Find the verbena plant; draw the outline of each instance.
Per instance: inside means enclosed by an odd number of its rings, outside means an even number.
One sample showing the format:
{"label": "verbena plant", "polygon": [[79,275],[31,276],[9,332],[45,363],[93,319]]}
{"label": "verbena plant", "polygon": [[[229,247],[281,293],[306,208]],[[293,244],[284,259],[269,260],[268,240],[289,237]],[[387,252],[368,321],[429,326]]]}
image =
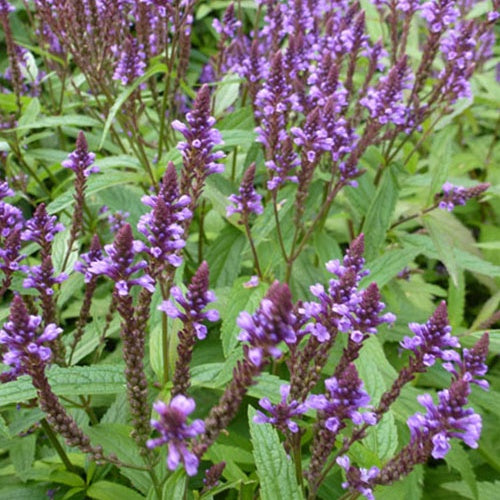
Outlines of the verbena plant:
{"label": "verbena plant", "polygon": [[0,2],[4,60],[0,95],[2,180],[0,187],[1,348],[2,352],[0,494],[7,498],[310,498],[494,498],[500,463],[495,447],[499,411],[494,356],[498,351],[499,266],[493,261],[498,242],[497,134],[494,28],[499,2],[383,0],[377,2],[280,0],[201,2],[190,0],[45,0]]}

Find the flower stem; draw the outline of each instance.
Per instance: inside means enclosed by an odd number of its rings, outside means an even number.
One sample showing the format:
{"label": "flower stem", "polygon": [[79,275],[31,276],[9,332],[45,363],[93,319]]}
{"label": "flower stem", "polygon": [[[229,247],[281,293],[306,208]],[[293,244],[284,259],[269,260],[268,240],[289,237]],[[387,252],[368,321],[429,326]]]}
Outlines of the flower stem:
{"label": "flower stem", "polygon": [[42,427],[50,442],[68,471],[78,474],[78,469],[70,462],[69,458],[64,449],[58,440],[56,435],[52,429],[50,425],[45,418],[40,421]]}

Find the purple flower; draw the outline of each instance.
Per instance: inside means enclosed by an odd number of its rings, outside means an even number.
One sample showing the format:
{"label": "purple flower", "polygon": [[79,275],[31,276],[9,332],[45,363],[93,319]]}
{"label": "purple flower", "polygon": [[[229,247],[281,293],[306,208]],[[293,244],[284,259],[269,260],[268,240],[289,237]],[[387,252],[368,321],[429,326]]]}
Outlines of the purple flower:
{"label": "purple flower", "polygon": [[255,106],[257,118],[261,121],[256,130],[258,135],[257,141],[262,143],[270,153],[274,150],[278,143],[285,140],[287,136],[286,132],[287,116],[291,109],[295,106],[297,101],[292,89],[291,85],[288,84],[284,75],[283,58],[282,54],[279,50],[272,59],[269,74],[262,88],[257,94],[255,100]]}
{"label": "purple flower", "polygon": [[117,66],[113,75],[113,80],[120,80],[123,85],[128,85],[134,82],[138,78],[143,75],[147,66],[146,61],[146,55],[143,49],[143,46],[138,43],[137,40],[129,36],[125,41],[122,53],[121,52]]}
{"label": "purple flower", "polygon": [[263,212],[263,207],[261,202],[262,196],[255,191],[254,184],[255,171],[256,167],[254,162],[245,172],[239,191],[239,195],[232,194],[227,199],[235,205],[227,207],[226,212],[227,218],[236,213],[238,213],[247,216],[251,213],[260,214]]}
{"label": "purple flower", "polygon": [[95,275],[90,271],[90,267],[93,263],[101,260],[103,256],[102,252],[102,248],[98,236],[94,235],[92,239],[91,246],[89,252],[80,255],[80,261],[77,261],[74,266],[74,270],[83,274],[85,283],[90,282]]}
{"label": "purple flower", "polygon": [[151,212],[142,216],[136,228],[147,237],[149,244],[145,250],[160,262],[166,262],[175,267],[179,267],[183,261],[178,252],[185,246],[184,235],[184,229],[180,223],[191,218],[191,212],[187,207],[190,203],[190,199],[187,195],[179,196],[177,177],[174,165],[170,163],[163,179],[158,196],[144,196],[141,201],[152,208]]}
{"label": "purple flower", "polygon": [[479,196],[489,188],[490,184],[486,183],[482,183],[470,188],[466,188],[461,186],[455,186],[447,181],[442,187],[443,194],[439,202],[439,208],[449,210],[447,211],[452,211],[456,205],[465,205],[468,200]]}
{"label": "purple flower", "polygon": [[119,210],[113,213],[109,213],[107,217],[107,221],[110,226],[111,232],[116,234],[126,223],[127,220],[130,216],[130,212]]}
{"label": "purple flower", "polygon": [[387,75],[381,78],[377,87],[368,89],[366,96],[359,100],[360,104],[368,109],[371,117],[383,125],[391,122],[397,125],[410,125],[409,110],[407,106],[403,103],[403,90],[409,87],[409,80],[407,62],[406,56],[399,60],[396,65],[392,67]]}
{"label": "purple flower", "polygon": [[437,459],[443,458],[450,450],[449,439],[455,437],[462,440],[470,447],[477,448],[482,426],[481,417],[471,408],[465,408],[470,390],[469,383],[464,380],[459,380],[452,383],[450,389],[441,390],[438,394],[439,404],[435,405],[429,393],[417,397],[419,403],[425,407],[427,411],[425,415],[417,413],[408,419],[411,436],[411,446],[422,446],[426,443],[432,442],[432,456]]}
{"label": "purple flower", "polygon": [[23,288],[33,288],[39,291],[43,295],[50,296],[54,294],[54,286],[61,283],[69,277],[64,272],[55,277],[51,256],[45,256],[42,261],[41,265],[32,266],[26,269],[28,276],[23,282]]}
{"label": "purple flower", "polygon": [[214,146],[223,144],[222,137],[219,131],[213,128],[216,120],[210,114],[210,88],[205,85],[200,89],[193,105],[193,109],[186,116],[187,125],[177,120],[172,121],[172,127],[183,135],[186,140],[178,143],[177,148],[182,154],[184,166],[187,169],[191,168],[197,171],[190,173],[193,177],[196,174],[204,179],[207,175],[224,172],[224,166],[217,162],[226,155],[221,151],[217,152],[212,151]]}
{"label": "purple flower", "polygon": [[57,216],[49,216],[43,203],[38,206],[33,215],[33,217],[26,222],[26,228],[21,235],[21,239],[25,241],[33,241],[44,247],[47,243],[52,241],[55,235],[59,232],[64,230],[64,226],[60,223],[57,222]]}
{"label": "purple flower", "polygon": [[265,162],[265,166],[271,171],[272,178],[267,183],[267,188],[272,191],[278,189],[287,180],[294,183],[298,182],[297,176],[290,176],[289,173],[294,169],[300,165],[300,158],[294,150],[293,147],[293,142],[287,135],[286,138],[278,144],[273,155],[273,159]]}
{"label": "purple flower", "polygon": [[6,0],[0,0],[0,15],[4,16],[8,16],[9,13],[14,11],[15,9],[16,8],[12,5]]}
{"label": "purple flower", "polygon": [[461,378],[468,382],[473,383],[479,386],[484,390],[488,390],[489,386],[488,381],[482,378],[478,380],[478,377],[483,377],[487,372],[488,368],[485,362],[488,354],[489,338],[489,334],[485,332],[478,342],[470,349],[464,348],[461,359],[453,350],[453,356],[449,356],[450,362],[443,363],[443,367],[448,371],[452,373],[456,379]]}
{"label": "purple flower", "polygon": [[[0,236],[6,238],[13,232],[19,231],[23,229],[25,222],[22,213],[18,208],[3,201],[0,201]],[[3,193],[8,193],[8,190],[4,190]]]}
{"label": "purple flower", "polygon": [[221,23],[218,19],[214,19],[212,25],[216,32],[222,35],[222,39],[233,38],[237,29],[241,26],[241,22],[235,17],[234,12],[234,3],[230,3],[225,12]]}
{"label": "purple flower", "polygon": [[0,200],[3,200],[5,197],[14,196],[15,192],[11,189],[6,181],[0,181]]}
{"label": "purple flower", "polygon": [[445,30],[449,26],[455,22],[459,13],[455,6],[456,3],[452,0],[430,0],[422,5],[421,10],[421,15],[429,24],[429,30],[433,33],[437,33]]}
{"label": "purple flower", "polygon": [[19,229],[11,232],[4,240],[0,249],[0,270],[2,270],[6,276],[16,270],[23,269],[19,262],[25,258],[25,255],[20,254],[21,244],[21,233]]}
{"label": "purple flower", "polygon": [[428,321],[424,324],[410,323],[409,328],[415,334],[412,338],[407,336],[399,343],[403,348],[413,351],[422,361],[423,365],[428,366],[432,366],[437,358],[449,360],[449,355],[454,356],[453,352],[446,348],[459,347],[459,342],[457,338],[449,334],[452,332],[448,322],[446,303],[442,301],[434,313]]}
{"label": "purple flower", "polygon": [[95,154],[88,151],[88,145],[84,133],[80,130],[76,143],[76,148],[61,164],[63,167],[71,169],[76,173],[82,172],[85,177],[88,177],[90,174],[99,172],[99,168],[94,164]]}
{"label": "purple flower", "polygon": [[363,384],[359,377],[355,366],[351,363],[345,369],[339,379],[332,377],[325,380],[325,386],[328,392],[327,395],[314,395],[310,396],[306,404],[311,408],[319,410],[325,419],[325,427],[331,432],[336,434],[346,425],[344,421],[350,419],[356,426],[365,423],[373,426],[376,422],[376,418],[373,412],[360,413],[359,409],[366,406],[370,401],[370,397],[363,389]]}
{"label": "purple flower", "polygon": [[7,349],[3,357],[3,362],[12,367],[4,376],[9,380],[15,379],[20,375],[28,373],[31,365],[45,364],[49,363],[52,357],[52,352],[50,348],[43,345],[46,342],[54,341],[63,330],[52,323],[46,326],[42,333],[38,335],[39,328],[43,319],[39,316],[29,315],[23,300],[19,295],[15,295],[12,301],[9,318],[0,331],[0,344],[4,345]]}
{"label": "purple flower", "polygon": [[273,405],[268,398],[260,398],[259,405],[272,415],[268,417],[260,411],[257,412],[254,418],[254,422],[259,423],[269,423],[273,425],[284,432],[287,428],[291,433],[297,433],[299,429],[298,425],[290,419],[303,414],[308,410],[307,405],[294,400],[287,402],[290,392],[290,385],[281,385],[280,389],[280,393],[282,397],[281,401],[278,405]]}
{"label": "purple flower", "polygon": [[345,489],[350,488],[357,490],[369,500],[375,500],[371,484],[374,479],[379,475],[380,471],[378,467],[374,466],[369,469],[363,468],[357,468],[351,465],[349,457],[345,455],[337,458],[336,460],[337,464],[345,470],[347,481],[342,483],[342,487]]}
{"label": "purple flower", "polygon": [[195,454],[188,449],[187,440],[191,439],[204,432],[205,427],[203,421],[198,419],[193,421],[189,426],[187,423],[187,416],[193,412],[195,408],[195,401],[182,395],[177,395],[167,404],[162,401],[158,401],[154,403],[153,407],[160,417],[160,420],[151,420],[151,426],[160,433],[161,437],[148,440],[147,446],[151,449],[168,443],[168,450],[167,465],[170,470],[175,470],[182,461],[188,475],[192,476],[196,474],[198,469],[199,461]]}
{"label": "purple flower", "polygon": [[130,276],[147,267],[147,263],[142,260],[133,265],[133,262],[137,253],[144,250],[144,245],[141,241],[133,240],[132,230],[129,224],[125,224],[118,232],[113,243],[104,247],[107,256],[90,264],[88,271],[96,276],[103,275],[107,276],[115,282],[115,291],[120,296],[125,296],[129,294],[131,285],[139,285],[153,293],[155,289],[153,280],[147,273],[140,277],[131,279]]}
{"label": "purple flower", "polygon": [[209,282],[209,271],[207,263],[204,261],[192,279],[185,296],[179,287],[172,287],[170,291],[171,295],[178,303],[182,309],[176,306],[172,300],[165,300],[158,308],[172,318],[179,318],[182,322],[191,324],[195,330],[197,336],[200,340],[205,338],[207,334],[207,327],[200,322],[205,320],[212,321],[216,321],[220,318],[218,311],[214,309],[202,312],[209,303],[216,301],[214,293],[208,290]]}
{"label": "purple flower", "polygon": [[364,262],[363,254],[364,248],[364,237],[361,235],[351,243],[341,264],[339,260],[331,260],[325,265],[328,271],[337,275],[338,279],[329,280],[329,286],[327,290],[319,283],[310,288],[312,294],[319,299],[319,302],[304,302],[299,312],[303,315],[315,320],[306,326],[305,331],[312,334],[320,343],[330,340],[332,334],[336,334],[337,331],[347,332],[355,326],[351,320],[353,315],[362,299],[362,295],[358,290],[359,280],[369,272],[363,270]]}
{"label": "purple flower", "polygon": [[238,326],[242,329],[238,337],[240,341],[249,343],[248,358],[255,366],[260,367],[264,361],[264,357],[269,355],[275,358],[279,358],[283,352],[276,346],[282,341],[293,344],[297,339],[294,327],[296,320],[295,316],[292,312],[293,306],[291,300],[291,294],[287,285],[275,281],[271,286],[256,312],[252,315],[245,311],[240,314],[237,321]]}

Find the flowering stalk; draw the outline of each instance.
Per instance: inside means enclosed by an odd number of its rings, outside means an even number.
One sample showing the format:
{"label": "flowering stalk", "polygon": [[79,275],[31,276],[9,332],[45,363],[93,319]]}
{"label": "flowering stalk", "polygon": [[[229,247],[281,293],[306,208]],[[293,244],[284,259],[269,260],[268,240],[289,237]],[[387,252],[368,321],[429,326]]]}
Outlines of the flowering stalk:
{"label": "flowering stalk", "polygon": [[138,326],[138,321],[134,316],[133,300],[130,292],[131,286],[138,285],[153,293],[154,289],[152,277],[146,274],[138,278],[131,278],[131,275],[145,268],[147,264],[143,261],[133,264],[136,253],[143,249],[143,243],[133,240],[132,229],[127,223],[119,231],[113,244],[105,246],[106,257],[91,263],[88,270],[96,276],[105,275],[115,282],[113,297],[116,302],[118,312],[122,318],[121,331],[121,336],[123,343],[123,355],[126,367],[125,372],[127,383],[127,394],[133,420],[134,436],[143,453],[147,452],[145,445],[149,432],[149,414],[147,402],[147,381],[144,371],[144,333]]}
{"label": "flowering stalk", "polygon": [[205,421],[205,431],[199,438],[193,449],[196,456],[200,458],[208,448],[216,439],[223,428],[224,430],[236,414],[249,387],[255,383],[255,379],[272,357],[276,359],[282,356],[282,351],[277,346],[283,341],[289,343],[294,342],[296,338],[294,330],[295,316],[292,311],[291,295],[288,286],[275,282],[271,286],[254,315],[245,312],[241,313],[238,319],[238,325],[242,330],[238,338],[245,343],[243,347],[243,359],[238,361],[233,371],[233,376],[218,403],[210,411]]}
{"label": "flowering stalk", "polygon": [[172,121],[172,127],[183,135],[186,140],[179,143],[177,147],[182,152],[183,162],[183,167],[181,175],[180,190],[183,195],[189,196],[190,200],[189,209],[193,213],[201,195],[207,175],[223,172],[224,168],[218,161],[225,156],[223,152],[212,152],[213,147],[223,143],[220,132],[213,128],[215,120],[210,114],[210,89],[205,84],[198,93],[194,102],[192,111],[186,115],[187,126],[178,120]]}
{"label": "flowering stalk", "polygon": [[85,199],[86,180],[89,175],[100,171],[94,164],[95,154],[89,152],[87,142],[84,133],[80,131],[77,138],[75,151],[70,154],[67,159],[62,162],[62,166],[71,170],[76,174],[74,198],[75,202],[70,229],[70,234],[68,244],[68,249],[63,262],[61,270],[65,269],[70,255],[73,249],[73,245],[82,232],[83,224],[83,214]]}
{"label": "flowering stalk", "polygon": [[261,202],[262,197],[255,191],[254,184],[255,171],[256,167],[254,162],[246,171],[243,177],[241,185],[239,189],[239,195],[229,195],[228,200],[235,206],[228,206],[226,210],[227,218],[236,213],[242,214],[238,222],[244,226],[247,237],[250,244],[256,270],[260,279],[263,277],[259,262],[258,256],[252,236],[249,221],[250,214],[253,213],[258,215],[263,212],[263,208]]}
{"label": "flowering stalk", "polygon": [[[173,388],[171,395],[186,394],[190,386],[190,378],[189,367],[193,349],[197,339],[202,340],[207,337],[207,327],[200,322],[204,320],[216,321],[220,318],[217,310],[202,311],[208,304],[216,300],[214,294],[208,290],[209,282],[209,269],[207,263],[203,262],[192,279],[185,296],[178,287],[173,287],[170,291],[171,296],[179,303],[180,307],[175,306],[172,300],[165,301],[158,307],[170,317],[182,320],[183,328],[178,332],[179,342],[177,348],[178,357],[176,361],[175,369],[172,379]],[[164,363],[168,362],[168,358],[164,357]]]}

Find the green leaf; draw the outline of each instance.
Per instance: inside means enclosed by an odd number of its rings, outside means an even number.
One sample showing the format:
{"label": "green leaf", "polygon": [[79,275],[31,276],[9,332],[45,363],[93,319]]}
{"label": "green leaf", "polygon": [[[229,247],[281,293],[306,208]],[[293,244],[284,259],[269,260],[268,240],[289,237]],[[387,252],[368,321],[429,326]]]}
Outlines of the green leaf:
{"label": "green leaf", "polygon": [[42,128],[52,128],[66,126],[87,127],[91,127],[100,125],[100,122],[94,119],[84,115],[65,115],[63,116],[48,117],[46,118],[38,119],[33,122],[17,127],[16,130],[28,130]]}
{"label": "green leaf", "polygon": [[10,454],[10,458],[13,464],[19,478],[24,482],[28,479],[28,476],[32,466],[35,455],[36,445],[36,434],[30,434],[26,436],[17,438],[12,441],[9,447]]}
{"label": "green leaf", "polygon": [[369,267],[370,274],[362,279],[360,287],[366,287],[370,282],[376,282],[380,289],[385,285],[417,257],[420,252],[417,248],[411,246],[398,249],[390,250],[385,252],[381,256],[370,262]]}
{"label": "green leaf", "polygon": [[[96,193],[110,187],[126,184],[136,184],[142,180],[143,178],[142,174],[122,171],[107,171],[105,175],[94,175],[90,177],[87,182],[86,196],[87,198]],[[73,194],[74,190],[67,190],[47,206],[47,211],[51,214],[55,214],[73,205],[74,201]]]}
{"label": "green leaf", "polygon": [[183,467],[181,467],[171,475],[165,483],[163,489],[163,500],[183,499],[185,494],[187,478],[186,473]]}
{"label": "green leaf", "polygon": [[214,288],[232,285],[238,275],[241,265],[243,251],[246,245],[246,236],[232,226],[227,226],[210,246],[207,252],[206,259],[209,265],[210,271],[210,280]]}
{"label": "green leaf", "polygon": [[385,239],[396,204],[399,190],[395,174],[391,169],[387,169],[384,174],[375,196],[370,205],[362,230],[365,236],[365,256],[368,262],[376,258],[379,254],[379,250]]}
{"label": "green leaf", "polygon": [[448,171],[452,156],[452,148],[457,131],[457,126],[453,125],[445,128],[434,135],[434,137],[431,148],[431,154],[429,160],[429,169],[432,176],[428,197],[428,203],[431,203],[435,194],[440,191],[442,186],[448,178]]}
{"label": "green leaf", "polygon": [[445,266],[453,282],[454,286],[458,287],[458,266],[453,249],[453,241],[447,233],[443,231],[441,225],[439,224],[433,219],[429,217],[424,217],[424,223],[434,244],[440,260]]}
{"label": "green leaf", "polygon": [[469,487],[472,498],[477,500],[478,496],[478,490],[477,483],[474,471],[468,455],[461,445],[462,444],[452,441],[451,449],[445,457],[445,460],[449,466],[457,470],[460,474],[466,485]]}
{"label": "green leaf", "polygon": [[465,277],[463,271],[459,270],[457,274],[458,282],[456,286],[451,280],[449,286],[448,300],[447,302],[450,325],[454,328],[459,327],[463,320],[465,303]]}
{"label": "green leaf", "polygon": [[[111,365],[100,365],[96,366],[77,366],[66,368],[54,366],[47,372],[48,378],[54,392],[61,396],[70,396],[96,394],[116,394],[124,391],[125,383],[123,371],[123,366]],[[36,397],[36,391],[28,376],[21,376],[17,380],[0,385],[0,407],[23,402]]]}
{"label": "green leaf", "polygon": [[24,111],[20,119],[19,120],[18,125],[16,129],[18,130],[22,129],[25,125],[29,125],[35,122],[39,114],[41,109],[39,99],[35,98],[31,100],[31,101]]}
{"label": "green leaf", "polygon": [[260,480],[260,498],[263,500],[275,500],[281,498],[289,500],[300,500],[304,498],[298,485],[292,460],[287,455],[279,438],[277,433],[270,424],[258,424],[253,421],[256,411],[253,407],[249,406],[248,411],[251,439],[254,448],[253,452],[257,469],[257,474]]}
{"label": "green leaf", "polygon": [[[87,429],[87,433],[93,442],[102,446],[106,454],[115,453],[119,459],[125,463],[141,466],[145,465],[140,455],[135,441],[131,438],[132,427],[121,424],[109,423],[111,424],[98,424]],[[147,472],[121,466],[120,470],[123,475],[130,479],[134,487],[146,495],[151,485],[151,478]]]}
{"label": "green leaf", "polygon": [[117,483],[106,481],[99,481],[94,483],[88,488],[86,493],[88,497],[99,500],[115,500],[119,498],[130,500],[139,500],[144,498],[144,497],[132,489]]}
{"label": "green leaf", "polygon": [[214,116],[218,117],[220,115],[235,102],[239,95],[239,91],[241,80],[237,75],[229,73],[224,76],[222,80],[218,84],[217,89],[214,95]]}
{"label": "green leaf", "polygon": [[146,71],[141,77],[136,80],[119,95],[111,108],[108,115],[104,126],[100,143],[98,149],[100,150],[103,146],[112,123],[121,107],[135,90],[144,82],[157,73],[167,73],[169,68],[163,63],[157,63]]}
{"label": "green leaf", "polygon": [[78,474],[64,470],[55,470],[50,473],[50,481],[66,485],[75,487],[84,488],[85,486],[85,481]]}
{"label": "green leaf", "polygon": [[385,414],[377,425],[370,427],[367,431],[367,435],[364,441],[365,446],[376,454],[378,458],[384,461],[389,460],[394,454],[398,446],[398,434],[394,416],[391,410]]}
{"label": "green leaf", "polygon": [[250,278],[244,277],[235,281],[230,294],[230,299],[222,317],[223,321],[221,331],[221,338],[224,355],[226,358],[238,343],[237,336],[240,329],[237,325],[236,321],[241,311],[245,311],[252,313],[256,310],[267,288],[266,284],[260,284],[256,287],[247,288],[243,285]]}
{"label": "green leaf", "polygon": [[420,500],[423,494],[422,487],[423,486],[424,472],[422,465],[417,465],[411,473],[406,477],[388,486],[378,487],[375,490],[375,495],[377,499],[390,500]]}

